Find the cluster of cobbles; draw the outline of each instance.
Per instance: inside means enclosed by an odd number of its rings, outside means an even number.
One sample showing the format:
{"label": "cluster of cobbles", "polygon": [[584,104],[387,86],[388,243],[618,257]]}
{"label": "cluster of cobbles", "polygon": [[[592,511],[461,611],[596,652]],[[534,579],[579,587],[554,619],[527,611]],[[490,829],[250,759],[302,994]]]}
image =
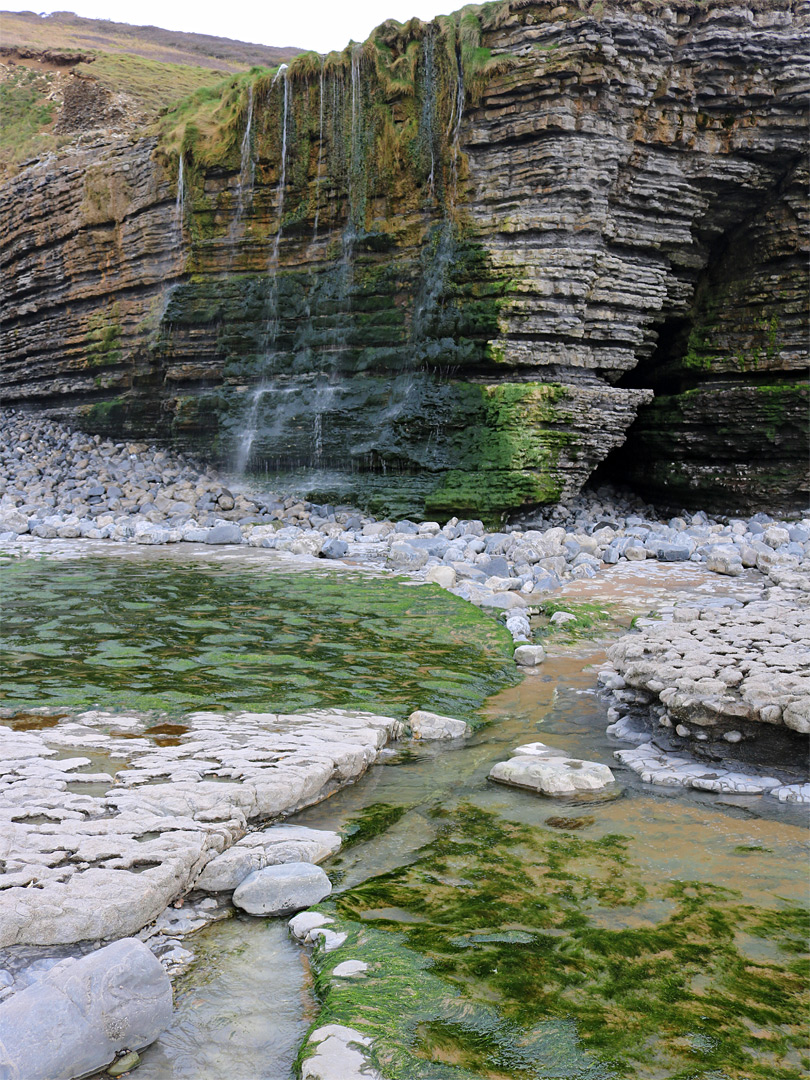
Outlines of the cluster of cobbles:
{"label": "cluster of cobbles", "polygon": [[701,512],[659,521],[651,508],[603,489],[496,531],[488,531],[480,520],[418,521],[379,521],[354,509],[234,491],[214,470],[177,455],[142,444],[110,441],[71,431],[27,413],[0,412],[2,479],[0,483],[0,541],[7,543],[26,534],[43,539],[80,537],[156,545],[177,543],[242,544],[325,558],[370,561],[432,580],[484,608],[507,610],[531,607],[566,581],[592,577],[605,567],[624,561],[694,562],[720,573],[735,575],[752,566],[792,589],[810,588],[810,519],[777,522],[764,514],[719,523]]}

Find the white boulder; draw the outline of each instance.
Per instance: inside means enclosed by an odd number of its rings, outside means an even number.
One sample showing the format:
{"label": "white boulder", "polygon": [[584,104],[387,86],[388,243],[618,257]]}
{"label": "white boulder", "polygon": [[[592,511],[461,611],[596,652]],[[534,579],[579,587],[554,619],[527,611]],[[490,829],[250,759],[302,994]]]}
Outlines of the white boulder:
{"label": "white boulder", "polygon": [[424,710],[416,710],[408,718],[406,728],[413,738],[426,740],[449,739],[462,737],[468,733],[468,725],[463,721]]}
{"label": "white boulder", "polygon": [[570,795],[585,791],[600,791],[615,780],[609,767],[600,763],[570,757],[563,751],[538,742],[519,746],[513,752],[513,756],[509,761],[497,763],[489,773],[490,779],[512,786],[527,788],[548,795]]}

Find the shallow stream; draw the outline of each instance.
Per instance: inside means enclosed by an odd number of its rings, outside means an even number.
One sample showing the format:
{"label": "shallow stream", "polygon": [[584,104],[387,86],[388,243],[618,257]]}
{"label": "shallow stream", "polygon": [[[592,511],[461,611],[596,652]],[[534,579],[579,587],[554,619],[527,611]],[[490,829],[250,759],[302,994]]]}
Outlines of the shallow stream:
{"label": "shallow stream", "polygon": [[[695,567],[618,570],[554,598],[608,613],[589,637],[555,637],[543,668],[515,685],[506,634],[492,620],[440,590],[376,579],[252,572],[108,561],[14,567],[9,707],[35,705],[158,707],[173,713],[193,707],[301,709],[314,704],[354,705],[400,716],[418,706],[486,721],[463,745],[403,744],[392,749],[360,782],[290,820],[344,833],[344,850],[324,865],[336,888],[325,908],[350,935],[345,948],[315,959],[313,978],[306,953],[289,941],[285,921],[232,917],[186,939],[198,959],[176,986],[176,1024],[146,1053],[137,1074],[147,1080],[287,1080],[308,1027],[317,1018],[358,1025],[375,1035],[378,1061],[389,1077],[439,1080],[639,1077],[660,1080],[801,1080],[810,1066],[803,1021],[806,1015],[807,835],[803,813],[767,799],[650,788],[611,757],[619,744],[605,734],[605,708],[594,693],[606,643],[634,616],[665,607],[676,596],[750,592],[756,581],[725,581]],[[490,783],[486,774],[513,746],[537,739],[613,767],[618,788],[607,796],[554,801]],[[370,963],[367,979],[330,979],[331,967],[351,957]]]}

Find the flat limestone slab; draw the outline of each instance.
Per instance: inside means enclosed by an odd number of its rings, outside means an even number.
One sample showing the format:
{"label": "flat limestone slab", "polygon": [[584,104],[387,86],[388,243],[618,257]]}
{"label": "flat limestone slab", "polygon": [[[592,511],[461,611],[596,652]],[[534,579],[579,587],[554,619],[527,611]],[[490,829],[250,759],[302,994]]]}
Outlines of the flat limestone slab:
{"label": "flat limestone slab", "polygon": [[489,773],[490,779],[512,786],[524,788],[553,796],[569,795],[602,790],[614,781],[613,773],[607,766],[596,762],[572,758],[560,750],[538,742],[517,747],[509,761],[497,763]]}
{"label": "flat limestone slab", "polygon": [[[401,724],[393,718],[344,710],[318,710],[299,714],[197,712],[184,717],[177,745],[159,746],[148,736],[148,725],[138,716],[89,711],[44,729],[21,731],[0,725],[0,858],[6,869],[0,876],[0,948],[17,944],[48,945],[131,936],[159,916],[171,902],[195,886],[208,864],[244,836],[249,822],[282,816],[319,800],[362,775],[388,741],[400,734]],[[335,841],[308,836],[286,834],[287,853],[310,861]]]}
{"label": "flat limestone slab", "polygon": [[319,863],[340,849],[341,839],[337,833],[291,825],[280,825],[258,832],[248,834],[226,851],[209,862],[195,883],[195,888],[210,892],[223,892],[235,890],[250,874],[267,866],[293,862]]}

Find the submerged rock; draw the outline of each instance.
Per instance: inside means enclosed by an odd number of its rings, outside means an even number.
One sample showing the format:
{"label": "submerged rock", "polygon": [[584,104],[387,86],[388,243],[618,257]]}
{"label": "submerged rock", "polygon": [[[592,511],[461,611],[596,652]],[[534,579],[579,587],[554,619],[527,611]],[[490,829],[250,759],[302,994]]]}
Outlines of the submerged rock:
{"label": "submerged rock", "polygon": [[320,912],[303,911],[291,918],[288,925],[291,933],[299,942],[310,944],[313,942],[313,936],[315,931],[334,923],[333,918]]}
{"label": "submerged rock", "polygon": [[289,914],[317,903],[331,893],[332,885],[324,871],[312,864],[303,862],[292,862],[265,867],[250,874],[236,889],[233,896],[234,905],[250,914],[278,916]]}
{"label": "submerged rock", "polygon": [[538,645],[527,645],[519,645],[515,650],[514,655],[515,662],[520,666],[532,668],[537,666],[545,660],[545,651],[543,647]]}
{"label": "submerged rock", "polygon": [[537,742],[516,747],[510,761],[497,763],[489,773],[489,778],[511,786],[527,788],[547,795],[570,795],[582,792],[601,790],[614,781],[613,773],[607,766],[600,763],[568,757],[564,751]]}
{"label": "submerged rock", "polygon": [[0,1074],[8,1080],[72,1080],[108,1066],[120,1051],[139,1049],[150,1044],[169,1026],[172,1016],[172,993],[170,981],[159,961],[143,943],[134,939],[123,939],[81,958],[65,960],[49,971],[43,978],[0,1005]]}

